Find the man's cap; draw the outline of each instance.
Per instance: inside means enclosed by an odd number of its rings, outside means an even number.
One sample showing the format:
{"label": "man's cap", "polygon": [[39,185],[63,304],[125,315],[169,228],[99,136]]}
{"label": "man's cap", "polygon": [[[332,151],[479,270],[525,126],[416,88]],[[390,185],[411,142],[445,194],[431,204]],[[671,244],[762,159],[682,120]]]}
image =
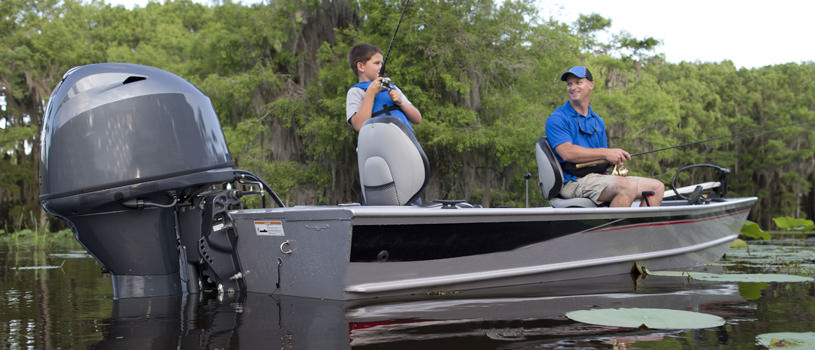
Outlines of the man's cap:
{"label": "man's cap", "polygon": [[573,75],[579,78],[584,78],[590,81],[593,81],[593,77],[591,73],[587,67],[583,66],[574,66],[568,71],[562,74],[561,79],[562,81],[566,81],[568,75]]}

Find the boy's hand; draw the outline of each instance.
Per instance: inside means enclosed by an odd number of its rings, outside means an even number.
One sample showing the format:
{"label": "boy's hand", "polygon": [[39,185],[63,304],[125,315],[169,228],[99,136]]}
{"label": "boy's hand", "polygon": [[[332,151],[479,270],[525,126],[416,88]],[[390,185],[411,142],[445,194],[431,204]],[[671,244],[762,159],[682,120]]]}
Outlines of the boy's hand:
{"label": "boy's hand", "polygon": [[383,78],[379,77],[371,81],[371,83],[366,91],[365,98],[368,98],[373,99],[380,92],[381,88],[382,79]]}
{"label": "boy's hand", "polygon": [[392,88],[388,90],[389,96],[394,103],[395,105],[400,106],[402,102],[401,99],[401,93],[396,89]]}

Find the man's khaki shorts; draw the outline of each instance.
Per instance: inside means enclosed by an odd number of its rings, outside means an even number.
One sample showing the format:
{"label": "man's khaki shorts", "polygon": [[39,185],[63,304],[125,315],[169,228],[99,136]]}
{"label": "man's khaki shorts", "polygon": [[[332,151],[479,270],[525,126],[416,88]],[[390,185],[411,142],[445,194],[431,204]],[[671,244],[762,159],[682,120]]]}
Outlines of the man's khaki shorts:
{"label": "man's khaki shorts", "polygon": [[[598,199],[601,194],[614,178],[614,175],[606,175],[593,173],[580,178],[576,181],[570,181],[564,184],[560,193],[561,197],[566,198],[589,198],[599,205],[604,202],[598,201]],[[636,176],[628,176],[627,178],[638,182],[643,178]]]}
{"label": "man's khaki shorts", "polygon": [[598,205],[602,203],[598,198],[606,187],[610,184],[614,177],[613,175],[607,175],[592,173],[580,178],[576,181],[570,181],[563,184],[560,194],[563,198],[588,198],[592,200]]}

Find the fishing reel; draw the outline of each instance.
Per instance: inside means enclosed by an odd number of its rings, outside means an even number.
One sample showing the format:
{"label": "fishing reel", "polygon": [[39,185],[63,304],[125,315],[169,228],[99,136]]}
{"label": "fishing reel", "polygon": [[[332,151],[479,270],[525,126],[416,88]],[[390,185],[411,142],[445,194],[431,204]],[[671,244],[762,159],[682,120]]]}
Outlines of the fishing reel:
{"label": "fishing reel", "polygon": [[393,86],[389,77],[383,77],[381,87],[381,91],[385,91],[388,90],[388,91],[393,88]]}

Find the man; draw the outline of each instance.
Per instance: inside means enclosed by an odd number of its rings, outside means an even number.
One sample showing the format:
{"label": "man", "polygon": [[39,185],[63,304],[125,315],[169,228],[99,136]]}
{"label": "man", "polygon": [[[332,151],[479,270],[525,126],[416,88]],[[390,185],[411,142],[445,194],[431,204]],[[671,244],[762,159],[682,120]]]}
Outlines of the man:
{"label": "man", "polygon": [[664,192],[664,184],[659,180],[647,178],[615,176],[605,174],[605,164],[589,173],[583,174],[584,169],[575,165],[598,160],[604,160],[610,163],[622,166],[625,161],[631,159],[631,155],[623,149],[609,148],[604,122],[592,109],[590,104],[591,94],[594,87],[593,77],[589,69],[583,66],[576,66],[561,75],[561,80],[565,81],[569,98],[567,102],[552,113],[546,121],[546,135],[564,171],[564,182],[560,195],[565,198],[587,197],[598,203],[609,202],[611,207],[622,207],[631,206],[634,200],[642,200],[643,191],[653,191],[654,195],[649,197],[649,201],[652,206],[660,206]]}

